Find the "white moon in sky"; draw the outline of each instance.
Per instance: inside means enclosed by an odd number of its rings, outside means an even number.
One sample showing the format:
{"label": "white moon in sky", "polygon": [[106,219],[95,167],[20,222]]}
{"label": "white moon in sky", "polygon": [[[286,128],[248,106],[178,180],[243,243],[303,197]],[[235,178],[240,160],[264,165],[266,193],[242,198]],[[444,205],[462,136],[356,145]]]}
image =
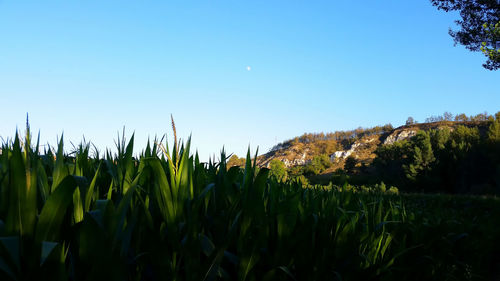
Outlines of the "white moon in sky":
{"label": "white moon in sky", "polygon": [[249,66],[246,67],[247,71],[251,71],[251,67]]}

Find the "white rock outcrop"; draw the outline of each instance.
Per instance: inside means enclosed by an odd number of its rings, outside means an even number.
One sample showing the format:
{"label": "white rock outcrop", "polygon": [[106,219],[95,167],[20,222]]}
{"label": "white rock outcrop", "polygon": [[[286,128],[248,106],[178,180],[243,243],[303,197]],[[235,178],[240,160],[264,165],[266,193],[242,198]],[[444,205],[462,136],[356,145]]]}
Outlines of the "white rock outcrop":
{"label": "white rock outcrop", "polygon": [[341,151],[337,151],[330,155],[330,159],[332,162],[338,159],[344,159],[350,156],[361,144],[360,142],[355,142],[351,147],[349,150]]}
{"label": "white rock outcrop", "polygon": [[305,151],[300,158],[297,158],[290,161],[291,160],[286,159],[286,158],[282,160],[282,161],[287,168],[293,166],[304,165],[308,162],[306,160],[307,154]]}
{"label": "white rock outcrop", "polygon": [[385,139],[383,144],[385,145],[389,144],[389,145],[394,143],[400,141],[407,139],[416,135],[417,133],[417,131],[413,130],[403,130],[397,133],[394,133],[390,135]]}

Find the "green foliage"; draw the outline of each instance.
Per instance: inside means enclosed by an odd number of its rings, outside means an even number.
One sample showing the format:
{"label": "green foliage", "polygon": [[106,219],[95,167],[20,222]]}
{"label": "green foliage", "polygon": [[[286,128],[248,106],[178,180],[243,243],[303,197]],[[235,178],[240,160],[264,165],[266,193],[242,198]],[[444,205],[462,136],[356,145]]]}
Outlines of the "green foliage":
{"label": "green foliage", "polygon": [[391,186],[388,190],[387,192],[391,194],[399,194],[399,189],[397,187],[393,186]]}
{"label": "green foliage", "polygon": [[429,133],[423,131],[419,131],[417,135],[412,139],[412,145],[410,153],[413,159],[410,160],[408,164],[404,165],[404,168],[406,172],[406,177],[413,181],[416,181],[418,177],[426,177],[432,168],[432,165],[435,160],[434,154],[432,148]]}
{"label": "green foliage", "polygon": [[326,186],[309,186],[309,188],[321,188],[327,190],[331,190],[341,192],[346,192],[370,194],[399,194],[399,189],[394,186],[387,187],[384,182],[379,183],[372,185],[355,185],[351,184],[346,180],[340,185],[334,185],[331,183]]}
{"label": "green foliage", "polygon": [[304,170],[305,174],[312,174],[316,175],[319,174],[331,166],[330,158],[325,154],[320,154],[322,155],[317,155],[313,157],[313,159],[309,163],[305,165]]}
{"label": "green foliage", "polygon": [[227,162],[227,166],[230,167],[234,166],[243,167],[245,164],[245,158],[239,158],[237,155],[233,154],[229,159]]}
{"label": "green foliage", "polygon": [[492,70],[496,70],[496,69],[500,68],[500,47],[497,42],[500,42],[500,20],[495,23],[484,23],[483,28],[486,36],[486,40],[481,43],[480,49],[483,53],[488,59],[487,63],[485,64],[485,68]]}
{"label": "green foliage", "polygon": [[492,122],[488,129],[487,137],[489,142],[494,143],[500,143],[500,121],[498,118],[493,122]]}
{"label": "green foliage", "polygon": [[273,159],[270,163],[269,165],[270,169],[270,173],[269,174],[270,176],[275,178],[279,181],[286,181],[288,176],[287,171],[285,164],[281,161],[277,159]]}
{"label": "green foliage", "polygon": [[408,163],[408,159],[411,149],[411,143],[407,140],[396,142],[391,145],[383,145],[378,147],[375,151],[376,157],[374,160],[373,164],[377,170],[378,177],[383,180],[389,182],[401,183],[401,184],[405,183],[404,168],[403,170],[404,165]]}
{"label": "green foliage", "polygon": [[454,39],[455,43],[463,45],[471,51],[481,51],[486,55],[487,60],[483,67],[490,70],[495,70],[500,68],[500,58],[499,54],[498,43],[500,36],[499,26],[500,18],[500,5],[497,0],[431,0],[432,4],[439,9],[447,12],[452,11],[459,11],[462,20],[455,21],[460,29],[457,31],[450,30],[449,33]]}
{"label": "green foliage", "polygon": [[293,178],[293,182],[294,182],[301,186],[305,187],[309,186],[309,182],[307,178],[303,175],[299,175],[299,176]]}

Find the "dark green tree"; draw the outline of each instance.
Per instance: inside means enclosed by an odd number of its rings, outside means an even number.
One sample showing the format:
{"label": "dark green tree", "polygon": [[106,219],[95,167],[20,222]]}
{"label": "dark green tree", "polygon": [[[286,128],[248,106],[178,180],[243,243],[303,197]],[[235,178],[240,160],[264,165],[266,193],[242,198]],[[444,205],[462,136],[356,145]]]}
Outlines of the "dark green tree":
{"label": "dark green tree", "polygon": [[344,164],[344,170],[348,173],[353,173],[355,167],[357,162],[356,158],[352,156],[348,156]]}
{"label": "dark green tree", "polygon": [[413,148],[413,160],[410,164],[405,166],[406,174],[407,178],[413,181],[417,180],[419,176],[426,176],[432,168],[432,164],[435,160],[429,133],[423,131],[419,131],[412,141],[415,144]]}
{"label": "dark green tree", "polygon": [[406,140],[396,142],[391,145],[383,145],[378,147],[375,151],[376,157],[373,163],[375,168],[376,168],[379,179],[390,183],[399,185],[403,185],[403,181],[405,180],[403,166],[405,164],[408,162],[408,155],[411,149],[410,141]]}
{"label": "dark green tree", "polygon": [[461,18],[455,22],[459,26],[459,30],[449,30],[449,34],[453,37],[455,44],[461,44],[471,51],[482,52],[486,55],[487,60],[483,65],[484,68],[491,70],[497,70],[500,66],[500,31],[498,31],[498,26],[500,22],[500,1],[496,0],[431,0],[431,3],[439,9],[447,12],[452,11],[459,11]]}
{"label": "dark green tree", "polygon": [[434,149],[441,150],[445,149],[445,146],[448,141],[450,137],[450,130],[448,129],[441,129],[437,130],[433,130],[429,131],[430,138],[431,140],[432,146]]}

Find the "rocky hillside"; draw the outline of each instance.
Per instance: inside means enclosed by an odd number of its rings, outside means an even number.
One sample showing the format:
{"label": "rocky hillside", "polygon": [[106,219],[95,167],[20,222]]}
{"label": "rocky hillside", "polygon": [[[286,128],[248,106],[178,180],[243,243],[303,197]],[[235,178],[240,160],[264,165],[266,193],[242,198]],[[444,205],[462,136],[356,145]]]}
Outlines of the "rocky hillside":
{"label": "rocky hillside", "polygon": [[330,171],[343,167],[346,159],[350,156],[354,157],[360,165],[364,164],[369,165],[376,156],[374,152],[378,146],[390,144],[410,138],[416,135],[419,130],[444,129],[446,128],[451,130],[460,125],[471,127],[478,127],[482,131],[487,130],[487,122],[481,121],[467,121],[463,122],[455,121],[442,121],[438,122],[415,124],[399,127],[394,129],[387,125],[383,127],[377,127],[369,129],[358,129],[347,132],[338,132],[326,135],[322,134],[307,134],[282,143],[274,147],[266,154],[259,156],[258,160],[258,164],[264,167],[268,167],[270,162],[274,159],[280,160],[288,167],[304,165],[311,161],[314,156],[325,154],[329,156],[332,166],[329,170]]}

